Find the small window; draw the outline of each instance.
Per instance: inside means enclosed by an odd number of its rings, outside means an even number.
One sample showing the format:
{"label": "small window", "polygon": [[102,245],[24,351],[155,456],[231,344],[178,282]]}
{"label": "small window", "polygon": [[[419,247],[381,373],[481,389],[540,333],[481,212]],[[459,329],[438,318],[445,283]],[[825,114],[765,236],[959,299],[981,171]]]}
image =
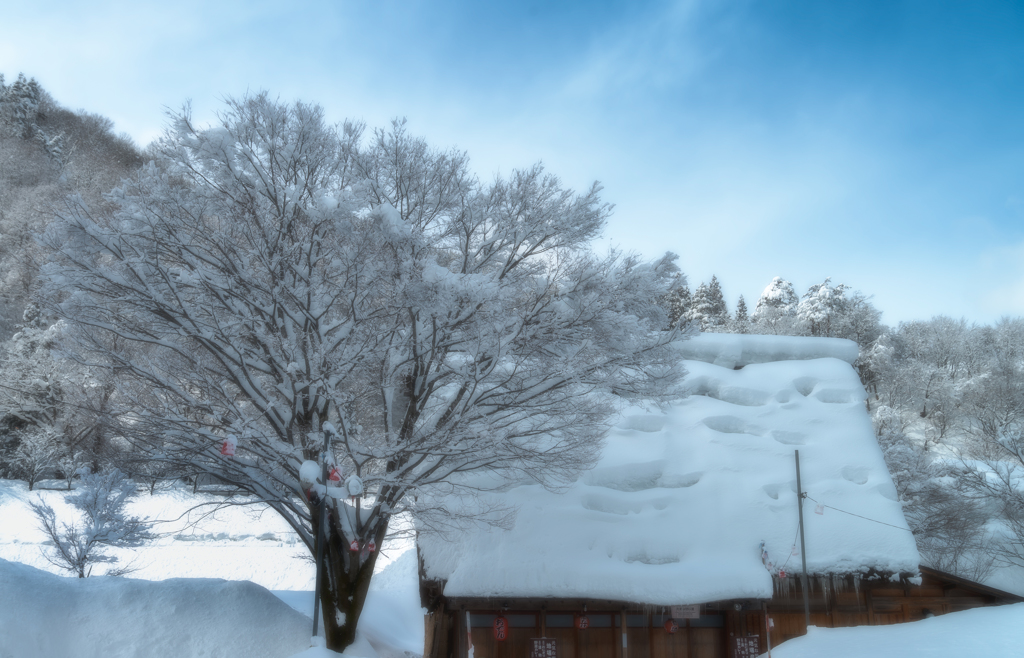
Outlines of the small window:
{"label": "small window", "polygon": [[714,614],[709,615],[701,615],[699,618],[687,620],[690,627],[720,628],[724,627],[724,618],[722,615]]}
{"label": "small window", "polygon": [[[536,616],[531,614],[503,614],[509,620],[509,626],[513,628],[536,628]],[[493,614],[485,614],[475,613],[470,615],[470,623],[473,628],[491,628],[497,615]]]}
{"label": "small window", "polygon": [[546,617],[546,626],[549,628],[573,628],[573,615],[559,614],[548,614]]}

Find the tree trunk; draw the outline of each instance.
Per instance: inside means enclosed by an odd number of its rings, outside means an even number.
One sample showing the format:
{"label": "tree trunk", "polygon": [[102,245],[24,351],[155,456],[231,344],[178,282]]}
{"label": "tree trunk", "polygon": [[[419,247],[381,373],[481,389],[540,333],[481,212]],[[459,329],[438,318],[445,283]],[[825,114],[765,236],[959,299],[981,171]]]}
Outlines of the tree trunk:
{"label": "tree trunk", "polygon": [[[361,615],[378,554],[387,531],[388,521],[379,524],[373,537],[377,549],[369,553],[364,546],[358,551],[351,551],[350,546],[351,538],[344,537],[334,519],[337,512],[333,508],[329,514],[328,529],[330,536],[324,550],[324,563],[320,576],[320,606],[323,613],[323,623],[327,648],[333,651],[341,652],[354,642],[359,619]],[[319,523],[319,515],[314,514],[313,527],[315,533]]]}

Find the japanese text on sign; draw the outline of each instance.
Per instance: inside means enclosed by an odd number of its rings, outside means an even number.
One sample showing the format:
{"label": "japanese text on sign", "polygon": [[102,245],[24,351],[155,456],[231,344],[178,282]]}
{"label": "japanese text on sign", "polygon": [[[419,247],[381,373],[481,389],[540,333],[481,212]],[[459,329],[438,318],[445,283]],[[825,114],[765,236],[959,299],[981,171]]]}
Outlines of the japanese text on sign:
{"label": "japanese text on sign", "polygon": [[758,636],[749,636],[745,637],[739,637],[735,638],[736,645],[735,658],[757,658],[760,653],[760,644]]}
{"label": "japanese text on sign", "polygon": [[700,605],[698,604],[693,605],[671,606],[671,617],[674,619],[695,619],[700,617]]}
{"label": "japanese text on sign", "polygon": [[533,638],[531,641],[531,649],[530,658],[557,658],[557,648],[556,639],[550,638]]}

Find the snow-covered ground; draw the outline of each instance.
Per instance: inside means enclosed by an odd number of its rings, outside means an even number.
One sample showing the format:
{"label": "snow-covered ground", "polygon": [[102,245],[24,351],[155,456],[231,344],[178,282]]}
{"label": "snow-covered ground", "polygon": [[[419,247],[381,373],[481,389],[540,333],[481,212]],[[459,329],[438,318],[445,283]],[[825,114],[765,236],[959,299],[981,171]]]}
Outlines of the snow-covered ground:
{"label": "snow-covered ground", "polygon": [[[53,507],[59,518],[71,519],[73,509],[63,501],[67,491],[54,490],[28,491],[24,482],[0,481],[0,658],[45,658],[56,656],[111,658],[143,655],[155,657],[209,656],[282,658],[303,652],[303,658],[320,658],[326,650],[310,648],[314,568],[297,536],[276,515],[257,506],[235,506],[210,514],[210,507],[189,512],[196,504],[218,502],[219,498],[209,495],[194,496],[188,488],[140,494],[130,505],[131,514],[162,521],[153,527],[162,537],[142,548],[110,551],[123,563],[130,562],[138,569],[128,579],[97,576],[83,580],[64,576],[44,558],[45,538],[27,503],[40,498]],[[407,541],[384,545],[360,623],[361,640],[348,654],[388,658],[423,652],[423,612],[419,605],[415,553]]]}
{"label": "snow-covered ground", "polygon": [[771,651],[773,658],[904,658],[911,656],[918,658],[1017,658],[1024,654],[1024,603],[998,607],[977,609],[954,613],[910,623],[886,626],[826,629],[812,627],[808,635],[790,640]]}

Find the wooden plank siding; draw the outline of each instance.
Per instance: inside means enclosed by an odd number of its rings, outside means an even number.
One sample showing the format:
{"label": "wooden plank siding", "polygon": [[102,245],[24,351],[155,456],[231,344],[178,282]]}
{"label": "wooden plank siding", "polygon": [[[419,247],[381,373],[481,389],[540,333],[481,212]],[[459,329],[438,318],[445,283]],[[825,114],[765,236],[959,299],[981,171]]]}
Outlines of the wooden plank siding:
{"label": "wooden plank siding", "polygon": [[[663,627],[669,611],[663,606],[645,606],[619,601],[571,599],[516,599],[512,600],[444,598],[441,583],[421,588],[425,607],[435,609],[426,619],[425,658],[468,658],[467,611],[473,621],[472,638],[475,658],[529,658],[532,637],[556,638],[559,658],[734,658],[735,638],[758,637],[761,653],[767,650],[766,614],[772,619],[771,647],[806,633],[802,591],[798,582],[791,581],[776,587],[776,595],[770,600],[719,601],[703,605],[699,620],[677,620],[678,632],[671,634]],[[809,592],[811,625],[827,628],[901,623],[972,608],[1024,601],[1021,597],[922,567],[921,584],[883,579],[855,581],[850,577],[811,582]],[[491,624],[498,613],[510,619],[510,637],[502,643],[494,640]],[[591,622],[589,629],[575,629],[573,616],[584,611]],[[627,643],[623,650],[623,622]]]}

